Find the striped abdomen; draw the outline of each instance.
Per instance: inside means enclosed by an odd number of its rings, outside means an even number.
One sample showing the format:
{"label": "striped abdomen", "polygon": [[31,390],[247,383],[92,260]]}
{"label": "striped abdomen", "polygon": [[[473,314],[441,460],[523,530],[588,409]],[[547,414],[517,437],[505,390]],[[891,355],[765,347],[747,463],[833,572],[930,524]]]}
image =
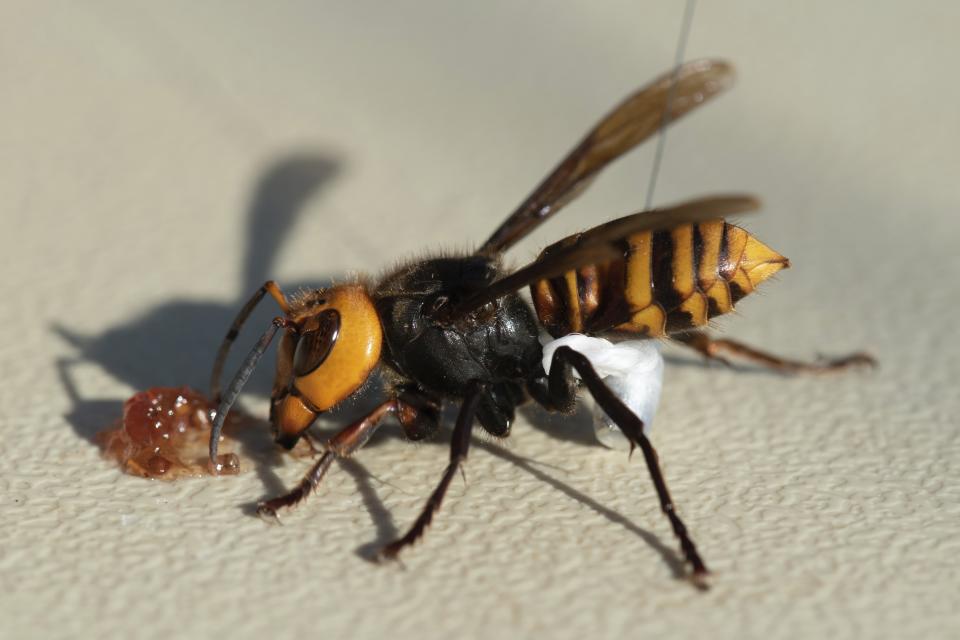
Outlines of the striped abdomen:
{"label": "striped abdomen", "polygon": [[538,281],[530,287],[538,318],[555,338],[572,332],[597,333],[608,330],[623,331],[656,337],[705,325],[709,319],[732,310],[737,301],[753,291],[758,284],[789,264],[787,260],[737,226],[718,220],[694,225],[689,223],[670,230],[637,233],[621,240],[625,257],[601,264],[592,264],[551,279]]}

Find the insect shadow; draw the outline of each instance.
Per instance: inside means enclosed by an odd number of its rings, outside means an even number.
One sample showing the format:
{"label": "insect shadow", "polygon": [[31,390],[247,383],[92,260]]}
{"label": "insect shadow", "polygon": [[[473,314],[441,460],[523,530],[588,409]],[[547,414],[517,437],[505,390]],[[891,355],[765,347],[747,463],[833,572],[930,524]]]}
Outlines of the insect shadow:
{"label": "insect shadow", "polygon": [[[65,417],[79,436],[92,442],[96,433],[122,415],[123,399],[85,399],[76,387],[74,369],[80,365],[92,362],[117,379],[138,390],[159,386],[187,386],[206,391],[210,368],[220,341],[245,299],[264,282],[273,271],[281,246],[308,202],[319,195],[340,174],[342,162],[328,155],[310,152],[290,154],[275,161],[264,171],[253,189],[246,215],[246,244],[242,259],[243,273],[235,299],[228,302],[200,302],[175,298],[147,310],[128,322],[108,329],[98,335],[81,335],[62,323],[53,324],[52,331],[77,349],[77,357],[55,361],[62,384],[73,406]],[[283,484],[270,470],[278,464],[266,430],[244,435],[240,445],[249,446],[252,457],[263,464],[257,466],[266,485],[273,489],[282,490]],[[259,396],[268,396],[271,382],[268,366],[254,376],[248,389]],[[265,305],[250,318],[250,328],[265,327],[276,312]],[[333,278],[325,277],[299,286],[316,287],[328,285]]]}
{"label": "insect shadow", "polygon": [[[308,201],[320,195],[341,170],[341,162],[322,154],[291,154],[274,162],[257,181],[247,211],[247,230],[241,285],[233,301],[225,303],[173,299],[145,311],[127,323],[109,328],[98,335],[83,335],[62,324],[53,324],[52,331],[77,349],[79,355],[54,362],[72,407],[65,417],[79,437],[94,443],[96,433],[121,416],[124,399],[86,399],[75,385],[74,368],[91,362],[136,390],[159,386],[190,386],[205,391],[210,367],[225,331],[248,296],[269,278],[283,243]],[[675,576],[683,576],[683,561],[651,533],[542,470],[543,465],[517,455],[493,443],[478,441],[475,446],[515,465],[637,535],[660,554]],[[375,539],[355,549],[359,557],[372,561],[377,550],[400,534],[392,515],[377,495],[374,478],[357,459],[340,460],[340,468],[351,475],[376,529]],[[285,458],[273,444],[265,421],[235,434],[245,455],[251,458],[268,498],[285,492],[287,486],[275,471]],[[590,434],[589,415],[582,410],[573,418],[551,415],[539,410],[524,408],[529,424],[555,438],[596,446]],[[339,423],[369,412],[382,396],[382,385],[376,379],[331,418]],[[271,367],[261,367],[247,385],[246,392],[263,397],[269,395],[272,375]],[[248,320],[249,327],[264,327],[276,312],[264,304]],[[327,286],[340,273],[308,282],[284,286],[289,291]],[[365,447],[370,450],[391,439],[401,438],[398,431],[386,427]],[[225,369],[230,372],[244,352],[240,347]],[[247,514],[255,513],[256,502],[239,506]],[[441,437],[429,441],[447,447],[448,443]]]}
{"label": "insect shadow", "polygon": [[[508,462],[605,518],[612,523],[619,525],[640,538],[659,555],[675,579],[684,579],[686,574],[684,560],[673,548],[662,543],[655,534],[634,524],[630,519],[615,510],[605,506],[588,495],[574,488],[547,471],[552,466],[517,454],[496,442],[474,438],[473,447]],[[375,539],[356,547],[355,552],[358,557],[371,562],[378,562],[378,555],[383,546],[398,537],[401,533],[392,516],[379,497],[374,482],[379,480],[354,458],[338,459],[340,469],[351,475],[376,529]],[[588,434],[591,417],[588,412],[580,412],[571,420],[567,420],[564,428]],[[366,446],[365,450],[391,439],[402,439],[398,429],[392,429],[388,427],[377,432]],[[446,449],[449,445],[442,433],[421,443],[429,445],[439,445]],[[452,423],[456,414],[456,407],[450,407],[444,414],[444,423]],[[527,421],[533,424],[547,413],[539,411]],[[255,504],[245,505],[246,512],[255,512]],[[550,416],[554,421],[561,422],[554,416]]]}

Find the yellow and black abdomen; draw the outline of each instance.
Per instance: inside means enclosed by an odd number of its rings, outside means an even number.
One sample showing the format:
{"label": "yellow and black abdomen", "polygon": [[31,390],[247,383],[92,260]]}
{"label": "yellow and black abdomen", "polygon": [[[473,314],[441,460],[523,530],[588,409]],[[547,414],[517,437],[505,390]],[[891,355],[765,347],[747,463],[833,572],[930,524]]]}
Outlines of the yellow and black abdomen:
{"label": "yellow and black abdomen", "polygon": [[[669,230],[640,232],[619,241],[623,248],[623,257],[601,264],[592,264],[551,279],[540,280],[530,287],[538,318],[555,338],[572,332],[593,333],[620,331],[656,337],[705,325],[711,318],[729,312],[737,301],[752,292],[758,284],[789,264],[787,259],[769,248],[741,228],[721,220],[696,224],[685,224]],[[570,242],[567,238],[554,246]],[[549,246],[541,255],[551,252]]]}

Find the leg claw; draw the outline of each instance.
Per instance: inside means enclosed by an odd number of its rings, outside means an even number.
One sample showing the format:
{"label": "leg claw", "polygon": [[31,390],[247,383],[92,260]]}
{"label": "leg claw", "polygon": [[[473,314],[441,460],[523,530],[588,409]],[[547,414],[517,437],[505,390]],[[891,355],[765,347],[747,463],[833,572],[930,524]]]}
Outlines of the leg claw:
{"label": "leg claw", "polygon": [[703,570],[705,571],[693,571],[689,577],[691,583],[698,591],[709,591],[710,586],[707,580],[709,575],[709,571]]}
{"label": "leg claw", "polygon": [[276,509],[270,506],[266,503],[263,502],[258,504],[257,509],[257,515],[265,522],[272,525],[282,525],[283,523],[279,518]]}
{"label": "leg claw", "polygon": [[388,562],[395,562],[404,568],[404,566],[398,555],[400,550],[402,547],[396,540],[380,549],[375,556],[375,560],[379,563],[384,564]]}

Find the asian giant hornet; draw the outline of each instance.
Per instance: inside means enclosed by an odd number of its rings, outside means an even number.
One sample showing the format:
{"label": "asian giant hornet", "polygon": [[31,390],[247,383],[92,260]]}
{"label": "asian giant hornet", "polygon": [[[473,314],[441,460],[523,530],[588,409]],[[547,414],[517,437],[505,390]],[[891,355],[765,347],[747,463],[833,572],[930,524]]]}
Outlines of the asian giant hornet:
{"label": "asian giant hornet", "polygon": [[[657,131],[665,115],[673,122],[731,85],[733,68],[723,61],[705,60],[685,64],[634,93],[603,118],[473,254],[422,259],[393,270],[377,281],[360,280],[287,298],[273,281],[265,283],[241,310],[222,343],[212,372],[212,397],[220,402],[210,439],[210,462],[216,470],[226,462],[217,450],[224,418],[275,334],[281,330],[269,418],[276,442],[290,450],[319,416],[357,392],[378,366],[386,379],[390,397],[367,416],[339,431],[326,442],[321,457],[292,492],[260,503],[257,513],[268,518],[304,500],[318,485],[335,458],[350,456],[367,442],[388,414],[392,414],[410,440],[420,440],[438,431],[443,401],[461,403],[452,435],[450,461],[417,520],[404,536],[382,548],[382,557],[391,558],[420,538],[440,507],[451,480],[465,462],[475,421],[492,436],[507,437],[518,405],[531,400],[551,411],[572,412],[579,386],[574,370],[603,410],[644,457],[661,504],[696,581],[708,570],[676,511],[642,420],[606,385],[586,356],[566,345],[556,349],[546,370],[539,336],[544,329],[556,338],[574,332],[622,338],[672,338],[710,358],[722,360],[723,351],[782,371],[825,371],[873,361],[861,353],[830,361],[806,364],[773,356],[734,341],[713,339],[701,330],[711,318],[728,312],[763,281],[788,266],[788,260],[724,218],[756,209],[759,203],[751,196],[715,196],[627,216],[564,239],[548,247],[529,266],[507,273],[500,261],[504,252],[581,193],[603,168]],[[282,310],[246,358],[222,399],[219,382],[228,350],[252,310],[268,293]],[[517,293],[529,285],[533,309]]]}

